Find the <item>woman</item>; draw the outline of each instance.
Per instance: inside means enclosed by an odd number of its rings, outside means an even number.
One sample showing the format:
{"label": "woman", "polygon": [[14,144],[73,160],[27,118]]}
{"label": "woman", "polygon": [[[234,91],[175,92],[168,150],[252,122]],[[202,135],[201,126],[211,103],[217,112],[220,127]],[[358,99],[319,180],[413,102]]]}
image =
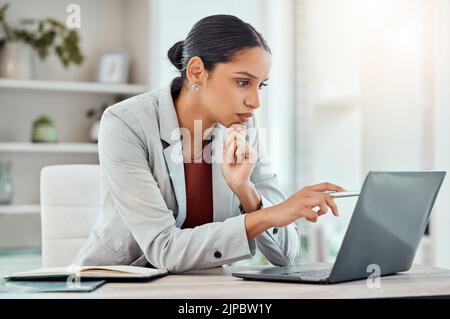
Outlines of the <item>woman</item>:
{"label": "woman", "polygon": [[148,266],[165,269],[173,273],[222,265],[254,256],[256,245],[270,262],[277,266],[298,263],[300,238],[294,221],[303,217],[313,222],[330,208],[337,217],[338,211],[333,199],[323,191],[342,191],[341,187],[327,183],[306,187],[286,199],[277,187],[276,176],[271,169],[254,124],[253,113],[260,105],[260,89],[266,85],[271,65],[271,52],[263,37],[250,25],[233,16],[215,15],[203,19],[195,24],[185,40],[175,44],[168,52],[169,59],[180,71],[180,76],[174,79],[169,86],[134,97],[110,107],[103,113],[99,134],[99,155],[102,174],[101,212],[88,240],[73,262],[78,265],[105,265],[118,264]]}

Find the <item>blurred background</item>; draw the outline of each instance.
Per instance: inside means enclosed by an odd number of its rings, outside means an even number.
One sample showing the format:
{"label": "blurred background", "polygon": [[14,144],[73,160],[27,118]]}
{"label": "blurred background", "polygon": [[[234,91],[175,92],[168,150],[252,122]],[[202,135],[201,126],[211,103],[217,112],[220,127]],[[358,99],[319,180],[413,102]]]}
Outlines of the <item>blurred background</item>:
{"label": "blurred background", "polygon": [[[190,0],[79,0],[75,2],[63,0],[0,0],[0,98],[0,243],[0,273],[39,267],[41,260],[41,244],[39,176],[42,167],[55,164],[98,163],[96,137],[98,121],[105,107],[130,96],[166,85],[176,73],[165,54],[175,41],[183,40],[194,23],[205,16],[221,13],[233,14],[250,23],[265,36],[272,51],[272,69],[268,87],[263,90],[263,104],[256,114],[260,126],[272,129],[268,144],[281,189],[288,195],[308,184],[330,181],[351,190],[360,189],[368,170],[448,170],[450,166],[450,127],[446,124],[450,116],[450,0]],[[298,221],[302,237],[302,262],[334,261],[356,202],[355,198],[338,200],[341,217],[325,216],[315,224]],[[447,179],[442,186],[429,223],[416,256],[416,263],[450,268],[450,212],[450,187]],[[266,263],[264,257],[259,254],[254,258],[240,263]]]}

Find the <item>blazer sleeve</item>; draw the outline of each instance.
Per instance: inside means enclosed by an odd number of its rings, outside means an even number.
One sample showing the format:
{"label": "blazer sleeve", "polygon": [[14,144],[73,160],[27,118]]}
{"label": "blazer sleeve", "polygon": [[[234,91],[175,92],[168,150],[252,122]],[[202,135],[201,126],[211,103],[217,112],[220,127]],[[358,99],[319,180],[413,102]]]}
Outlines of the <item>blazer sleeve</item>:
{"label": "blazer sleeve", "polygon": [[103,115],[99,131],[99,158],[104,179],[116,211],[121,217],[134,237],[149,263],[158,268],[174,273],[195,269],[214,267],[244,259],[254,256],[256,248],[255,240],[249,241],[247,237],[243,215],[232,217],[222,222],[214,222],[191,229],[181,229],[176,227],[172,209],[168,209],[157,183],[149,168],[147,147],[143,139],[143,134],[137,121],[129,124],[130,118],[125,121],[111,111],[106,110]]}
{"label": "blazer sleeve", "polygon": [[[264,232],[256,238],[257,246],[266,258],[273,264],[279,266],[293,265],[299,263],[300,255],[300,249],[301,237],[297,225],[293,223],[283,227],[273,227]],[[269,157],[264,143],[262,142],[257,129],[255,129],[256,132],[254,140],[254,145],[258,153],[258,159],[251,177],[251,179],[262,199],[262,208],[269,207],[284,201],[286,197],[280,190],[278,186],[276,173],[272,169]]]}

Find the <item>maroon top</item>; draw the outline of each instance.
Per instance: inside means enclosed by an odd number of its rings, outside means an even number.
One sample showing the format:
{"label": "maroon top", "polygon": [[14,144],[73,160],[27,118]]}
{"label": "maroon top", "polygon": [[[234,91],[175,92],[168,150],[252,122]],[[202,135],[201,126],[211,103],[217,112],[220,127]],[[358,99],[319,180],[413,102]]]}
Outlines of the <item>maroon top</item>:
{"label": "maroon top", "polygon": [[[213,207],[212,184],[212,165],[210,160],[208,164],[203,158],[201,163],[195,163],[194,161],[186,162],[184,164],[186,195],[186,218],[181,228],[193,228],[213,221]],[[171,93],[174,103],[179,94],[180,90],[174,85],[176,81],[173,81],[171,89]],[[210,158],[209,152],[205,155]],[[207,145],[210,141],[206,141]]]}
{"label": "maroon top", "polygon": [[212,165],[202,160],[201,163],[190,162],[190,163],[185,162],[184,165],[185,178],[186,194],[186,218],[181,228],[193,228],[213,221],[213,207],[212,184]]}

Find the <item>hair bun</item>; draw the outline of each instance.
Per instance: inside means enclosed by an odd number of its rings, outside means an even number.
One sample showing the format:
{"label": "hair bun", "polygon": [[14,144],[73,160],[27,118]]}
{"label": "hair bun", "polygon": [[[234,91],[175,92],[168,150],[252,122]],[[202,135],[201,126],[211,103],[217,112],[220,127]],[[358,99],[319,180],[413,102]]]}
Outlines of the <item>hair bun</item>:
{"label": "hair bun", "polygon": [[169,49],[168,53],[168,57],[171,62],[177,69],[181,70],[183,66],[182,67],[183,49],[184,41],[178,41]]}

